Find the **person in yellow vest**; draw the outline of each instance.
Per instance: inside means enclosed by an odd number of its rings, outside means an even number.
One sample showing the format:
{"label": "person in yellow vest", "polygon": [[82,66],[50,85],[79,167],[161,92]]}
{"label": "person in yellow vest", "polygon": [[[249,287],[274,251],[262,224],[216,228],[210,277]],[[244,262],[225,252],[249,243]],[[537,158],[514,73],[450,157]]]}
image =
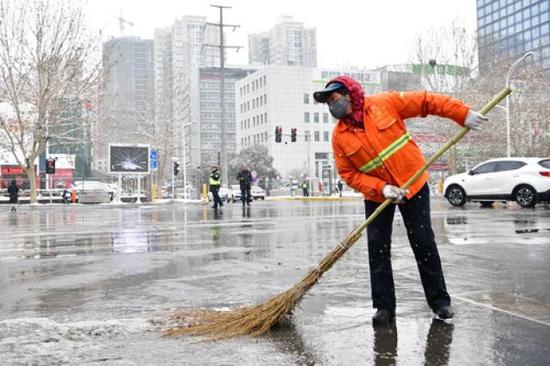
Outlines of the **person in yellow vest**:
{"label": "person in yellow vest", "polygon": [[219,192],[221,184],[221,175],[219,169],[215,164],[211,168],[211,172],[209,182],[209,189],[212,194],[214,202],[212,208],[216,209],[223,206],[223,202],[219,196]]}

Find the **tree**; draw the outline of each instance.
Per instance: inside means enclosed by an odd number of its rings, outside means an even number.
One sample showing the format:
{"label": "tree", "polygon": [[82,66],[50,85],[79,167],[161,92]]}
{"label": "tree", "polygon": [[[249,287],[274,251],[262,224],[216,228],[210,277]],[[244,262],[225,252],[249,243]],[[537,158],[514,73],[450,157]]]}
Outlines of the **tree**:
{"label": "tree", "polygon": [[97,56],[100,36],[91,34],[85,25],[86,17],[81,6],[65,1],[61,2],[50,0],[32,0],[25,2],[14,0],[0,0],[0,81],[0,100],[8,104],[13,111],[13,118],[0,117],[0,149],[8,150],[29,177],[31,202],[36,202],[36,176],[35,163],[39,155],[45,151],[47,141],[53,137],[49,131],[56,131],[63,135],[54,137],[65,138],[64,133],[69,133],[64,125],[66,119],[62,115],[71,104],[67,100],[76,100],[81,101],[92,100],[101,65]]}
{"label": "tree", "polygon": [[266,176],[272,182],[279,174],[273,167],[273,158],[269,155],[267,146],[256,144],[243,149],[233,157],[229,157],[229,171],[228,173],[230,182],[237,182],[236,177],[242,165],[246,165],[250,171],[256,171],[259,182],[264,185]]}
{"label": "tree", "polygon": [[[429,90],[446,93],[464,101],[475,110],[479,109],[494,95],[505,87],[505,76],[515,58],[496,59],[494,50],[485,46],[482,53],[476,54],[479,47],[477,35],[467,32],[457,21],[450,24],[427,32],[418,36],[414,52],[413,61],[421,65],[423,85]],[[511,135],[512,154],[516,156],[548,156],[550,152],[550,127],[548,119],[550,112],[550,79],[539,71],[536,65],[527,62],[517,69],[511,81],[513,92],[510,97]],[[506,156],[506,119],[504,103],[495,109],[489,114],[489,121],[482,131],[468,134],[461,143],[453,146],[443,159],[447,158],[451,172],[455,173],[470,163],[474,164],[490,158]],[[449,127],[448,123],[431,116],[428,120],[421,123],[437,134],[449,138],[458,130],[458,126]],[[448,65],[453,65],[454,69],[468,71],[463,73],[448,73]],[[478,72],[478,64],[487,65],[482,73]]]}
{"label": "tree", "polygon": [[[466,27],[456,20],[443,26],[429,30],[417,36],[412,59],[413,64],[418,65],[420,76],[421,87],[433,92],[445,93],[462,100],[471,105],[476,105],[478,96],[475,76],[477,72],[477,44],[475,34],[468,31]],[[431,133],[449,139],[459,128],[458,124],[454,126],[436,116],[430,116],[427,121],[413,122],[411,124]],[[442,159],[446,161],[452,174],[456,173],[459,167],[458,157],[467,155],[470,151],[468,140],[464,139],[461,144],[453,146]],[[424,147],[426,151],[434,152],[443,144],[436,138],[433,142]]]}

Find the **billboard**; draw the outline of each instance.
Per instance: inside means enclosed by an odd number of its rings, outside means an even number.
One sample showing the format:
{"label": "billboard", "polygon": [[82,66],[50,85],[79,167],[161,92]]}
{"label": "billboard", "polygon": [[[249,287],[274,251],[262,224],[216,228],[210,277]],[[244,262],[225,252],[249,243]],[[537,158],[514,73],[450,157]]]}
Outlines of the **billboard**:
{"label": "billboard", "polygon": [[150,157],[150,147],[147,145],[131,145],[113,144],[109,146],[109,172],[112,173],[135,174],[145,174],[149,173],[150,163],[149,161]]}

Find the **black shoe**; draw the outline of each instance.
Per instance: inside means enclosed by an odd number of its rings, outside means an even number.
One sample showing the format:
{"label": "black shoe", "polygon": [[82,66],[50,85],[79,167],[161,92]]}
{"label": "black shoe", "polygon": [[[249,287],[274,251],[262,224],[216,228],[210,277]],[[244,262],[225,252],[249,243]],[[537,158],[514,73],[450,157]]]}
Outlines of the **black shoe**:
{"label": "black shoe", "polygon": [[440,306],[434,311],[438,318],[443,319],[449,319],[453,318],[454,314],[454,313],[451,306]]}
{"label": "black shoe", "polygon": [[395,310],[379,309],[377,311],[372,318],[373,325],[383,325],[387,324],[394,319],[395,319]]}

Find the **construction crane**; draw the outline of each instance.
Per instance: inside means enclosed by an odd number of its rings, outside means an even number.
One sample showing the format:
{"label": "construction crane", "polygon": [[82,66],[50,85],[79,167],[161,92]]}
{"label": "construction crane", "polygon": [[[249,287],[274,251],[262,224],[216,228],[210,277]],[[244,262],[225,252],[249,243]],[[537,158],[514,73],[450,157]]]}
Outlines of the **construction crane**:
{"label": "construction crane", "polygon": [[122,17],[122,11],[121,9],[120,14],[118,17],[115,18],[119,21],[120,37],[124,36],[125,24],[131,26],[135,25],[134,24],[128,20]]}

